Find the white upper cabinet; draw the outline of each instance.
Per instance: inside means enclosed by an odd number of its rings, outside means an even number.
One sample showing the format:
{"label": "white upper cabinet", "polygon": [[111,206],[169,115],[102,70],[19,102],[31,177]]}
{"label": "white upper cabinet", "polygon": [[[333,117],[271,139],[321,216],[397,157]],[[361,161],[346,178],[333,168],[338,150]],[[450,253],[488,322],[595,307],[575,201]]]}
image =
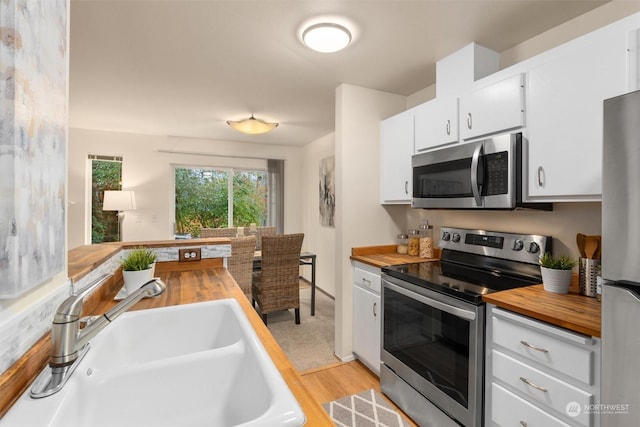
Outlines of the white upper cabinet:
{"label": "white upper cabinet", "polygon": [[447,98],[456,98],[474,88],[474,82],[499,71],[500,57],[499,53],[475,43],[471,43],[446,57],[439,60],[436,64],[436,74],[437,78],[436,93],[438,99]]}
{"label": "white upper cabinet", "polygon": [[528,74],[528,185],[528,196],[534,200],[566,201],[583,200],[600,200],[602,189],[602,154],[603,100],[626,92],[628,79],[627,72],[627,47],[628,32],[609,27],[584,36],[554,50],[552,56],[547,61],[532,68]]}
{"label": "white upper cabinet", "polygon": [[459,137],[458,110],[458,97],[450,97],[448,98],[438,98],[420,105],[414,109],[415,131],[415,151],[418,152],[444,145],[457,142]]}
{"label": "white upper cabinet", "polygon": [[414,153],[414,110],[408,110],[404,112],[381,121],[381,130],[380,152],[381,166],[380,170],[381,180],[381,204],[410,204],[412,195],[412,176],[411,157]]}
{"label": "white upper cabinet", "polygon": [[460,99],[460,138],[465,140],[524,127],[525,107],[525,99],[524,95],[525,85],[525,79],[524,74],[517,74],[510,77],[464,95]]}

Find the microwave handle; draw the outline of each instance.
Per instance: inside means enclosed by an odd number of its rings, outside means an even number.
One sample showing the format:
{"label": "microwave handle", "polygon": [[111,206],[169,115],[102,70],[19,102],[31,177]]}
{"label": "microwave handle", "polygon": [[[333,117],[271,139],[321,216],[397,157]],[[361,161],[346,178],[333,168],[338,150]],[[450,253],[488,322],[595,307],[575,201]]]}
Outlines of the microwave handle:
{"label": "microwave handle", "polygon": [[482,153],[483,146],[480,142],[474,150],[472,158],[471,167],[471,185],[474,198],[477,206],[481,206],[482,202],[478,180],[478,171],[480,156]]}

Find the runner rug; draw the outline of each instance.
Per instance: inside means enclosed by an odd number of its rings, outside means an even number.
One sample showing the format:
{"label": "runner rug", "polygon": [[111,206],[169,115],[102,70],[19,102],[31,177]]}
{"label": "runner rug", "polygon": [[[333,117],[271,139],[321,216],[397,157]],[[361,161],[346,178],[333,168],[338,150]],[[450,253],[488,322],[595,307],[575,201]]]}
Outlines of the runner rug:
{"label": "runner rug", "polygon": [[410,427],[409,422],[390,405],[382,395],[373,389],[349,396],[327,403],[322,404],[324,408],[338,427]]}

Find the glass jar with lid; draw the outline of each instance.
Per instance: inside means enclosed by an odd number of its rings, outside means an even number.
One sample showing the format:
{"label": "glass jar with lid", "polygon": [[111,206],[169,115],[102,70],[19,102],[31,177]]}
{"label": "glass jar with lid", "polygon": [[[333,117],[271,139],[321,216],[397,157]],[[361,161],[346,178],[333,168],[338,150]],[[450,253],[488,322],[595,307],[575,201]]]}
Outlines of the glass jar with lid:
{"label": "glass jar with lid", "polygon": [[419,256],[420,236],[420,231],[416,229],[411,229],[407,231],[409,236],[408,247],[408,255],[413,256]]}
{"label": "glass jar with lid", "polygon": [[419,244],[419,256],[422,258],[433,258],[433,226],[426,223],[419,226],[420,237]]}
{"label": "glass jar with lid", "polygon": [[406,234],[398,234],[397,237],[397,253],[400,254],[407,254],[408,252],[408,235]]}

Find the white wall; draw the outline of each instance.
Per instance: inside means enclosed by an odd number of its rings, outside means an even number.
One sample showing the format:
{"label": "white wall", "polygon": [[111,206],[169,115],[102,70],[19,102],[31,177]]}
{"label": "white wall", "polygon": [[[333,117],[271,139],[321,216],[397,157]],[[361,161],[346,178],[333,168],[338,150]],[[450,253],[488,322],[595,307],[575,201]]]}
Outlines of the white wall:
{"label": "white wall", "polygon": [[[319,160],[335,155],[335,133],[331,133],[305,146],[303,150],[302,175],[302,191],[303,197],[302,201],[303,227],[305,235],[305,240],[307,247],[313,247],[317,256],[316,269],[316,285],[330,295],[335,296],[335,259],[336,231],[334,227],[328,227],[320,225],[319,212]],[[300,269],[305,278],[310,279],[310,267],[305,267]]]}
{"label": "white wall", "polygon": [[352,351],[352,302],[350,254],[352,247],[374,245],[393,241],[398,229],[406,228],[406,207],[395,207],[385,208],[379,204],[379,178],[380,162],[379,155],[380,121],[405,109],[407,97],[344,84],[336,89],[336,131],[335,135],[336,157],[336,249],[335,253],[336,301],[336,354],[342,358],[350,358]]}
{"label": "white wall", "polygon": [[[124,189],[136,191],[137,210],[125,213],[122,232],[124,241],[173,239],[173,210],[174,184],[173,165],[186,165],[232,167],[251,167],[266,169],[266,158],[285,159],[285,232],[298,232],[303,230],[302,213],[302,149],[298,147],[268,145],[110,132],[80,129],[69,129],[69,162],[68,166],[69,184],[69,216],[68,237],[70,249],[85,244],[87,198],[86,194],[87,168],[87,154],[115,155],[123,157],[122,184]],[[184,152],[197,154],[183,154],[160,152],[159,150]],[[241,158],[248,155],[254,159]],[[305,245],[306,250],[315,250]]]}

